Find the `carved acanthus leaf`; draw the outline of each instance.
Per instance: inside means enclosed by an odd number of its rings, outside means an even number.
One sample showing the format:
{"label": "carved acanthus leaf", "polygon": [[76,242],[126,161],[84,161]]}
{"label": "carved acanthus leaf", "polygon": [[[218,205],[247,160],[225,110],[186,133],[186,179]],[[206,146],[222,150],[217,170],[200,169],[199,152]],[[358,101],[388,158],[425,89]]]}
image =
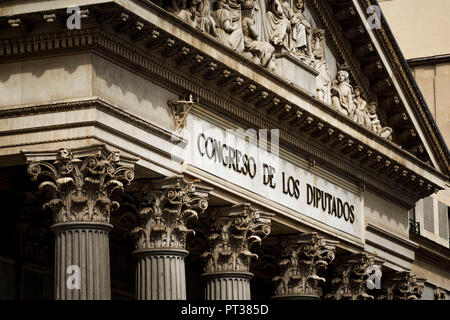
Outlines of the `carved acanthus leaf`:
{"label": "carved acanthus leaf", "polygon": [[28,167],[28,172],[33,181],[41,181],[38,189],[51,199],[44,204],[44,208],[49,208],[53,211],[55,223],[68,222],[109,222],[111,211],[118,208],[118,203],[110,200],[112,193],[123,191],[124,184],[130,184],[134,177],[134,172],[132,168],[119,166],[119,157],[118,152],[113,152],[107,158],[100,152],[82,160],[73,158],[72,151],[63,148],[58,151],[57,160],[52,163],[40,161],[31,163]]}
{"label": "carved acanthus leaf", "polygon": [[328,292],[324,297],[328,299],[339,300],[363,300],[374,299],[374,297],[367,293],[368,289],[367,281],[369,277],[369,266],[376,266],[379,268],[379,262],[376,262],[375,255],[366,252],[362,252],[342,257],[337,262],[333,271],[333,278]]}
{"label": "carved acanthus leaf", "polygon": [[218,210],[212,214],[211,219],[210,233],[208,239],[209,251],[203,253],[202,257],[206,259],[205,268],[205,272],[221,272],[225,271],[248,272],[250,267],[250,262],[259,257],[251,250],[260,245],[263,238],[267,237],[271,230],[271,215],[267,213],[261,212],[253,208],[248,204],[234,206],[226,209]]}
{"label": "carved acanthus leaf", "polygon": [[144,188],[141,194],[141,198],[140,209],[138,213],[138,226],[132,232],[136,238],[136,248],[139,250],[157,248],[164,248],[185,249],[187,235],[196,233],[187,227],[190,222],[198,220],[198,215],[204,212],[208,208],[207,192],[203,191],[197,184],[198,181],[190,182],[186,182],[181,175],[164,179],[162,183],[147,184]]}
{"label": "carved acanthus leaf", "polygon": [[318,288],[319,284],[325,282],[325,278],[319,275],[326,270],[328,266],[335,258],[335,249],[336,241],[327,240],[319,236],[315,233],[308,233],[300,236],[294,240],[287,240],[282,242],[282,255],[285,259],[281,260],[279,264],[280,272],[280,276],[275,277],[273,280],[276,286],[275,291],[275,296],[296,295],[312,295],[319,296]]}
{"label": "carved acanthus leaf", "polygon": [[424,279],[418,279],[415,275],[410,272],[405,271],[403,272],[398,272],[389,279],[390,286],[385,289],[384,290],[383,294],[378,297],[379,300],[416,300],[420,299],[423,293],[424,287]]}

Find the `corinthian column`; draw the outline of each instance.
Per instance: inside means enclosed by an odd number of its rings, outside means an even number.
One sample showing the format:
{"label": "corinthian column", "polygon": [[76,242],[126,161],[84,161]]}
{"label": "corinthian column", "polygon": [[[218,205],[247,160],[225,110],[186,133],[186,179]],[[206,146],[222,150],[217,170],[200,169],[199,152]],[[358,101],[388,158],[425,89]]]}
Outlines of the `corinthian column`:
{"label": "corinthian column", "polygon": [[271,215],[259,211],[254,209],[248,204],[241,205],[236,205],[226,209],[219,210],[212,214],[208,238],[209,251],[205,252],[202,256],[206,261],[205,268],[205,272],[202,276],[206,282],[205,295],[205,300],[250,300],[251,296],[250,291],[250,280],[254,274],[249,272],[250,264],[251,260],[259,257],[250,250],[260,244],[262,239],[270,233]]}
{"label": "corinthian column", "polygon": [[195,234],[195,232],[187,227],[189,222],[198,219],[198,213],[202,213],[208,206],[207,197],[210,190],[196,185],[196,182],[186,182],[181,175],[157,181],[154,181],[146,186],[142,192],[139,214],[139,226],[132,231],[136,238],[136,249],[133,253],[137,259],[137,299],[142,300],[186,300],[185,264],[184,260],[188,253],[186,249],[186,238],[188,234]]}
{"label": "corinthian column", "polygon": [[68,149],[59,149],[57,156],[57,160],[52,163],[44,162],[34,162],[29,165],[28,172],[32,177],[32,181],[40,181],[39,190],[51,199],[43,206],[52,209],[54,224],[50,227],[55,234],[55,300],[105,300],[111,297],[110,283],[109,242],[108,234],[112,227],[109,223],[111,210],[119,208],[119,204],[110,198],[113,193],[117,191],[123,192],[123,184],[129,184],[134,177],[133,169],[119,166],[119,157],[118,152],[113,152],[107,157],[100,153],[88,157],[83,160],[73,158],[72,152]]}
{"label": "corinthian column", "polygon": [[309,233],[303,234],[295,238],[295,241],[289,240],[283,241],[282,246],[282,255],[285,259],[281,260],[279,264],[280,270],[280,275],[273,278],[275,285],[275,294],[274,299],[319,299],[319,283],[325,283],[325,278],[318,275],[326,270],[335,257],[335,245],[339,242],[324,239],[315,233]]}
{"label": "corinthian column", "polygon": [[369,287],[374,287],[374,281],[370,279],[369,270],[376,270],[376,273],[371,276],[381,277],[381,262],[376,259],[375,255],[365,252],[360,253],[352,254],[347,256],[339,257],[334,269],[329,292],[324,298],[338,300],[365,300],[374,299],[374,296],[368,294]]}

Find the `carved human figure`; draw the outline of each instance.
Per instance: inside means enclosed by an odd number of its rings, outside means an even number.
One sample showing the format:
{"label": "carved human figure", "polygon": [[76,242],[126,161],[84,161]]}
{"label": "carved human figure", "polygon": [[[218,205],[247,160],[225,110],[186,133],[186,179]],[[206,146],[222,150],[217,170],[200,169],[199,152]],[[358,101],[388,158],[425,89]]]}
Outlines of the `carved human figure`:
{"label": "carved human figure", "polygon": [[392,140],[392,135],[393,129],[389,127],[382,127],[376,111],[377,106],[376,102],[373,102],[368,105],[367,110],[368,108],[368,116],[370,123],[370,129],[382,137],[387,139]]}
{"label": "carved human figure", "polygon": [[353,114],[355,106],[353,99],[353,89],[349,82],[349,73],[344,70],[340,70],[337,72],[336,79],[332,82],[331,93],[332,105],[334,109],[348,116]]}
{"label": "carved human figure", "polygon": [[313,59],[312,65],[319,74],[316,78],[316,84],[317,98],[322,101],[326,103],[331,104],[331,97],[330,90],[332,78],[328,68],[327,62],[325,57],[324,46],[324,29],[315,29],[313,32],[313,39],[312,44],[314,60]]}
{"label": "carved human figure", "polygon": [[259,41],[259,35],[255,23],[253,19],[254,10],[254,4],[252,0],[247,0],[242,4],[243,14],[242,26],[244,37],[244,43],[245,51],[250,54],[252,60],[256,63],[270,70],[275,70],[274,53],[275,49],[269,42]]}
{"label": "carved human figure", "polygon": [[361,97],[361,90],[359,87],[355,87],[354,90],[354,99],[355,107],[353,116],[353,120],[359,124],[364,126],[370,129],[370,120],[368,116],[367,106],[367,102]]}
{"label": "carved human figure", "polygon": [[240,12],[240,2],[232,2],[232,0],[219,0],[215,2],[213,7],[214,11],[212,15],[215,22],[216,26],[217,35],[221,42],[238,52],[242,52],[244,49],[244,39],[241,25]]}
{"label": "carved human figure", "polygon": [[292,32],[291,36],[292,40],[291,48],[293,52],[303,58],[307,57],[311,58],[312,56],[311,47],[312,27],[310,23],[307,19],[304,13],[305,7],[304,0],[294,0],[293,13],[291,20],[292,28]]}
{"label": "carved human figure", "polygon": [[282,48],[290,52],[291,48],[290,40],[289,36],[292,30],[290,20],[294,14],[290,8],[288,3],[281,0],[269,0],[269,5],[267,15],[267,27],[269,35],[269,41],[277,48]]}
{"label": "carved human figure", "polygon": [[259,34],[259,39],[257,40],[269,42],[270,40],[269,34],[267,26],[267,7],[268,5],[267,0],[253,0],[254,7],[253,12],[253,19],[255,23],[255,27],[258,34]]}
{"label": "carved human figure", "polygon": [[215,23],[213,19],[210,14],[209,0],[182,0],[180,7],[177,8],[178,4],[174,1],[175,11],[176,16],[192,26],[192,27],[197,28],[204,32],[208,33],[214,36],[218,36],[217,35],[215,27]]}

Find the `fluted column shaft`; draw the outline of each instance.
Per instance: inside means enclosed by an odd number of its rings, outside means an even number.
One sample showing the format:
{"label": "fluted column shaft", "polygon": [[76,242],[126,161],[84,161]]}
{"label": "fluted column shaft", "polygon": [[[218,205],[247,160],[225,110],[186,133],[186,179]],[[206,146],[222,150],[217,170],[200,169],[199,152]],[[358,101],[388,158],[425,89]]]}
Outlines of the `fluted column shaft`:
{"label": "fluted column shaft", "polygon": [[138,300],[186,300],[186,295],[185,262],[184,260],[189,251],[176,249],[145,249],[132,252],[137,259],[136,282],[136,294]]}
{"label": "fluted column shaft", "polygon": [[204,278],[205,284],[205,300],[251,300],[250,284],[250,280],[253,276],[253,274],[248,272],[218,272],[216,273],[208,273],[202,274],[202,278]]}
{"label": "fluted column shaft", "polygon": [[181,176],[174,176],[161,179],[143,182],[141,189],[138,193],[138,213],[139,221],[132,233],[135,237],[137,250],[133,252],[138,261],[136,275],[136,295],[139,300],[186,300],[185,258],[188,254],[186,247],[187,234],[195,234],[194,230],[188,228],[189,223],[198,219],[198,213],[203,213],[208,206],[207,195],[211,189],[198,186],[196,181],[188,182]]}
{"label": "fluted column shaft", "polygon": [[[84,222],[71,222],[54,224],[51,228],[55,235],[55,300],[107,300],[111,298],[110,274],[109,247],[109,232],[112,228],[111,224],[104,223]],[[72,277],[79,277],[79,288],[75,288],[70,285]]]}

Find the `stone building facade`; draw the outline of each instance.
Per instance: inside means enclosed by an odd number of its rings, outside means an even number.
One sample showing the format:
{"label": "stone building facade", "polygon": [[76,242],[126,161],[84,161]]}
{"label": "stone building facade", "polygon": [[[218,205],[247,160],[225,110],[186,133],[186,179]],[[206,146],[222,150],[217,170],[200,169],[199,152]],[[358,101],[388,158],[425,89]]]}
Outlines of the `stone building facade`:
{"label": "stone building facade", "polygon": [[4,1],[0,3],[0,193],[5,210],[0,228],[0,299],[58,299],[62,300],[111,299],[170,300],[179,299],[234,300],[267,299],[404,300],[425,298],[426,284],[432,285],[434,299],[448,299],[450,272],[449,246],[411,231],[408,213],[419,200],[449,189],[449,151],[384,19],[376,21],[371,1],[196,0],[176,1],[120,0]]}

